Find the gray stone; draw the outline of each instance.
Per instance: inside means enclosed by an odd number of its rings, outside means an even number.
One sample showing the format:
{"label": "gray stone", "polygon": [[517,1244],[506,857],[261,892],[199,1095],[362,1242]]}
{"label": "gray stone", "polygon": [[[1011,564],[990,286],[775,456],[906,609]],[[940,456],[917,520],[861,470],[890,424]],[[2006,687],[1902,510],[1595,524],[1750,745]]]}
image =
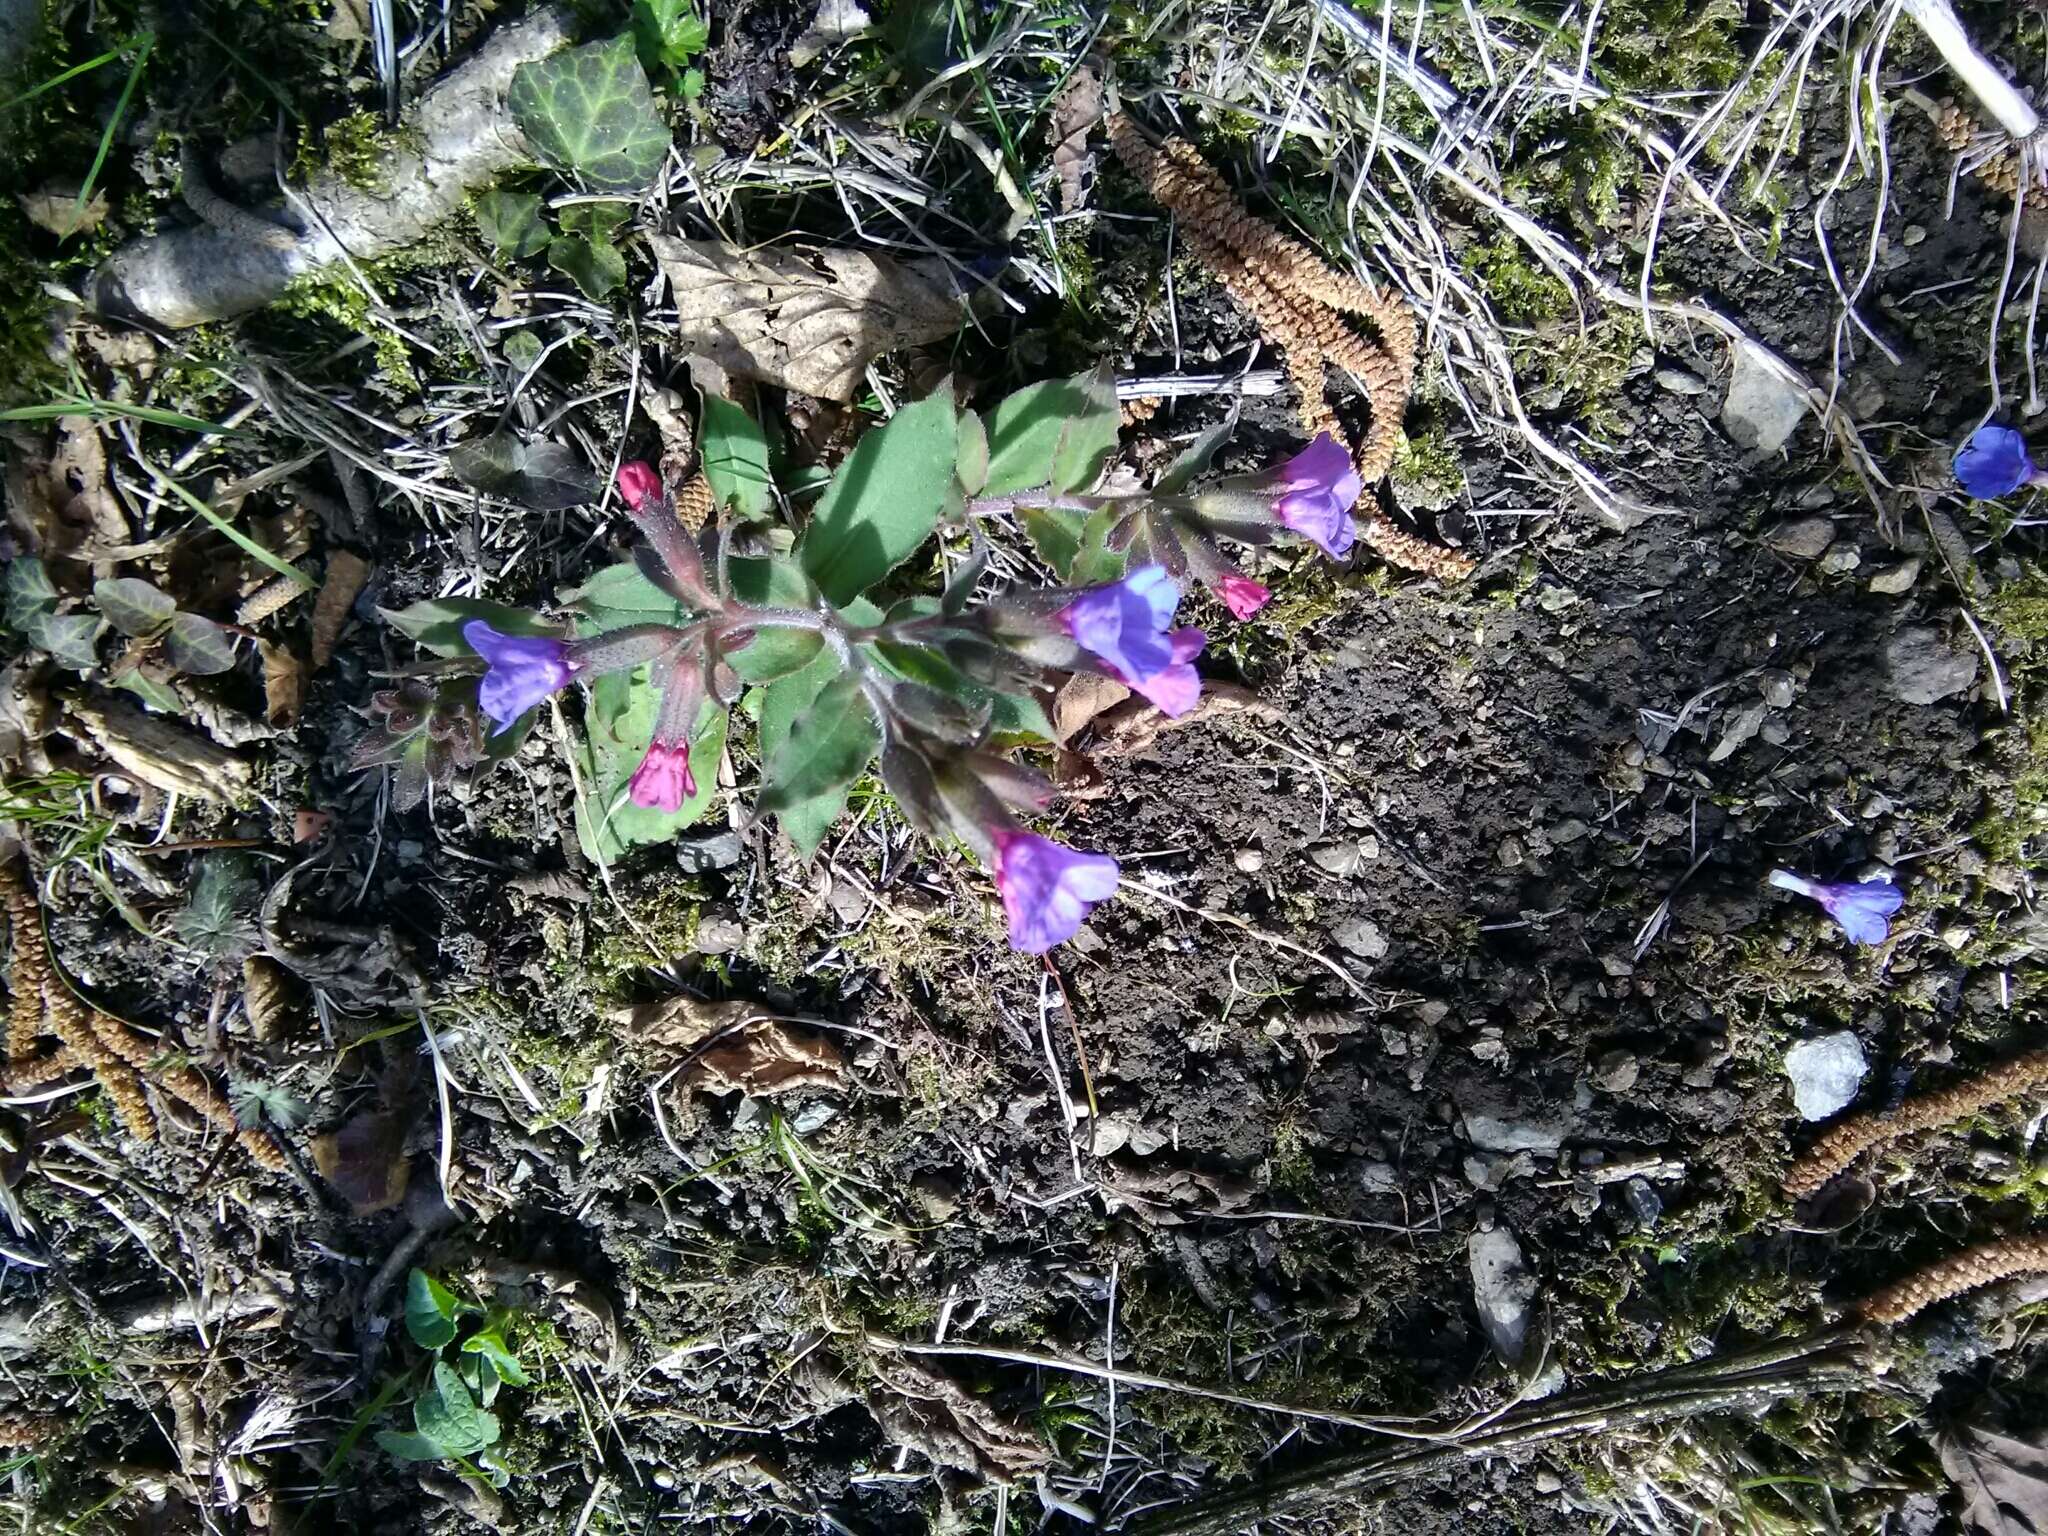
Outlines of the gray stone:
{"label": "gray stone", "polygon": [[1672,393],[1683,396],[1695,396],[1706,393],[1711,387],[1708,382],[1690,370],[1673,365],[1657,368],[1654,374],[1655,381],[1662,388]]}
{"label": "gray stone", "polygon": [[1855,546],[1845,543],[1837,543],[1828,549],[1818,562],[1818,570],[1825,575],[1845,575],[1859,568],[1861,563],[1861,553]]}
{"label": "gray stone", "polygon": [[1872,575],[1867,584],[1870,592],[1882,595],[1902,595],[1912,588],[1922,570],[1922,560],[1916,556]]}
{"label": "gray stone", "polygon": [[1733,364],[1730,388],[1721,413],[1722,425],[1737,446],[1771,455],[1783,449],[1807,411],[1804,396],[1797,386],[1778,372],[1768,354],[1749,342],[1737,342],[1732,348]]}
{"label": "gray stone", "polygon": [[1570,1117],[1560,1113],[1512,1114],[1490,1106],[1461,1106],[1460,1111],[1467,1138],[1480,1151],[1503,1153],[1526,1151],[1541,1153],[1557,1153],[1572,1129]]}
{"label": "gray stone", "polygon": [[1605,1053],[1593,1063],[1592,1082],[1595,1087],[1610,1094],[1624,1094],[1635,1086],[1640,1076],[1640,1061],[1633,1053],[1623,1050],[1614,1050]]}
{"label": "gray stone", "polygon": [[1348,878],[1356,872],[1361,862],[1361,852],[1357,841],[1321,844],[1309,849],[1309,858],[1320,870],[1339,878]]}
{"label": "gray stone", "polygon": [[1241,872],[1249,874],[1262,871],[1265,861],[1265,855],[1257,849],[1245,848],[1237,851],[1233,861],[1236,868]]}
{"label": "gray stone", "polygon": [[1964,691],[1976,681],[1980,661],[1975,651],[1953,646],[1931,627],[1913,626],[1900,630],[1887,647],[1885,657],[1891,694],[1906,703],[1931,704]]}
{"label": "gray stone", "polygon": [[745,930],[738,921],[728,916],[707,915],[700,920],[695,936],[696,952],[713,955],[732,953],[740,948],[745,940]]}
{"label": "gray stone", "polygon": [[1732,755],[1756,735],[1765,720],[1767,708],[1763,703],[1757,703],[1736,711],[1726,719],[1719,739],[1709,754],[1708,762],[1720,762]]}
{"label": "gray stone", "polygon": [[742,841],[737,831],[727,830],[722,832],[688,838],[678,841],[675,846],[676,858],[679,866],[685,874],[705,873],[735,866],[742,860],[744,850]]}
{"label": "gray stone", "polygon": [[1789,558],[1803,560],[1817,560],[1828,548],[1834,538],[1834,526],[1828,518],[1813,517],[1780,524],[1764,534],[1764,541],[1770,549]]}
{"label": "gray stone", "polygon": [[1646,1232],[1654,1228],[1661,1217],[1664,1207],[1661,1198],[1644,1178],[1638,1177],[1627,1180],[1623,1187],[1624,1200],[1640,1229]]}
{"label": "gray stone", "polygon": [[957,1212],[960,1202],[960,1189],[951,1182],[938,1174],[927,1172],[914,1176],[911,1182],[912,1193],[926,1218],[935,1223],[945,1223]]}
{"label": "gray stone", "polygon": [[1339,948],[1359,960],[1374,961],[1385,957],[1389,949],[1388,939],[1378,925],[1364,917],[1355,917],[1345,921],[1334,931],[1332,937]]}
{"label": "gray stone", "polygon": [[1783,709],[1789,707],[1796,699],[1797,688],[1796,681],[1790,673],[1782,669],[1769,669],[1758,678],[1760,692],[1766,704],[1773,709]]}
{"label": "gray stone", "polygon": [[802,1105],[790,1121],[791,1129],[799,1136],[811,1136],[831,1122],[839,1114],[839,1106],[827,1100],[813,1100]]}
{"label": "gray stone", "polygon": [[1796,1044],[1785,1053],[1784,1070],[1792,1085],[1795,1108],[1806,1121],[1824,1121],[1854,1101],[1868,1070],[1867,1060],[1859,1039],[1850,1031],[1842,1031]]}
{"label": "gray stone", "polygon": [[1361,1188],[1367,1194],[1397,1194],[1402,1188],[1401,1180],[1391,1165],[1384,1161],[1375,1159],[1366,1162],[1361,1172]]}
{"label": "gray stone", "polygon": [[1519,1366],[1526,1348],[1530,1316],[1540,1290],[1537,1280],[1529,1271],[1514,1233],[1502,1225],[1490,1231],[1474,1233],[1467,1244],[1477,1313],[1499,1359],[1510,1367]]}

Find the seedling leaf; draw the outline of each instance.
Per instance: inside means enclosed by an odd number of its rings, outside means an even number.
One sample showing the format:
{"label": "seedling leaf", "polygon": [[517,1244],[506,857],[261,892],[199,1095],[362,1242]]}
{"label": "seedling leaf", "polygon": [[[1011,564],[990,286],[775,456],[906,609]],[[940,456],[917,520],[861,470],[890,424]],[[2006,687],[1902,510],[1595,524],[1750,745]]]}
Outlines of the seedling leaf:
{"label": "seedling leaf", "polygon": [[773,505],[773,486],[765,434],[752,417],[734,402],[715,396],[706,396],[699,437],[702,466],[718,504],[732,508],[745,518],[759,518],[767,515]]}
{"label": "seedling leaf", "polygon": [[481,1355],[489,1364],[499,1380],[508,1385],[524,1387],[530,1384],[530,1378],[497,1329],[486,1329],[463,1342],[462,1353]]}
{"label": "seedling leaf", "polygon": [[460,1304],[455,1296],[435,1278],[419,1268],[413,1268],[408,1274],[405,1319],[408,1333],[414,1342],[424,1349],[438,1350],[454,1339]]}

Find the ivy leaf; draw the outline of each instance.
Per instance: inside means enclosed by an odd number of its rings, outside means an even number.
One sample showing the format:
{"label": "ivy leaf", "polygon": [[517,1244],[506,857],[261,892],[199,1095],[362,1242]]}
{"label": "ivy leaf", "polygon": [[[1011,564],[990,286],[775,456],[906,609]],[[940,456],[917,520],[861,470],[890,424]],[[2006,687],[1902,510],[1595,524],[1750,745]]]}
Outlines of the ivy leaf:
{"label": "ivy leaf", "polygon": [[220,625],[195,614],[179,612],[172,617],[164,642],[164,657],[177,672],[195,675],[212,675],[232,670],[236,661],[235,639]]}
{"label": "ivy leaf", "polygon": [[1116,447],[1120,417],[1116,403],[1113,372],[1106,363],[1094,372],[1028,386],[999,402],[987,419],[988,469],[983,495],[1003,495],[1048,485],[1055,493],[1085,488],[1094,482]]}
{"label": "ivy leaf", "polygon": [[167,626],[176,610],[175,601],[147,580],[129,577],[96,581],[94,588],[94,600],[102,615],[122,634],[138,638],[153,636]]}
{"label": "ivy leaf", "polygon": [[478,227],[502,258],[515,259],[530,257],[546,248],[550,237],[541,216],[541,199],[535,194],[492,189],[479,195],[474,203]]}
{"label": "ivy leaf", "polygon": [[544,440],[524,444],[510,431],[501,429],[482,439],[458,445],[449,452],[449,468],[457,479],[479,491],[541,511],[561,510],[595,501],[600,493],[597,480],[568,447]]}
{"label": "ivy leaf", "polygon": [[45,612],[35,617],[25,628],[26,638],[61,664],[81,672],[89,671],[97,665],[96,641],[102,622],[96,615],[78,613],[64,614]]}
{"label": "ivy leaf", "polygon": [[635,0],[631,16],[633,38],[641,61],[649,71],[680,71],[708,42],[708,25],[697,14],[690,0]]}
{"label": "ivy leaf", "polygon": [[456,1369],[445,1361],[435,1361],[432,1387],[415,1402],[415,1423],[421,1436],[440,1445],[447,1456],[468,1456],[497,1442],[501,1431],[497,1418],[479,1405]]}
{"label": "ivy leaf", "polygon": [[425,1349],[437,1350],[453,1340],[460,1306],[457,1298],[443,1284],[423,1270],[415,1267],[409,1271],[406,1295],[405,1320],[408,1333],[414,1343]]}
{"label": "ivy leaf", "polygon": [[485,1329],[465,1341],[462,1347],[462,1353],[481,1355],[490,1365],[499,1380],[508,1385],[524,1387],[530,1384],[530,1378],[497,1329]]}
{"label": "ivy leaf", "polygon": [[551,268],[569,277],[583,294],[594,302],[602,301],[608,294],[623,285],[626,277],[626,265],[623,257],[615,248],[580,239],[557,238],[548,245],[548,261]]}
{"label": "ivy leaf", "polygon": [[474,654],[460,633],[463,625],[472,619],[483,619],[502,633],[520,635],[552,634],[555,630],[534,612],[480,599],[447,597],[421,600],[401,610],[381,609],[384,618],[423,649],[442,657],[462,657]]}
{"label": "ivy leaf", "polygon": [[508,94],[508,107],[537,155],[553,169],[576,176],[596,190],[636,192],[646,189],[661,171],[671,148],[667,129],[629,36],[559,52],[516,69]]}
{"label": "ivy leaf", "polygon": [[594,201],[571,204],[561,209],[558,220],[563,235],[581,238],[599,246],[615,241],[617,229],[630,218],[631,206],[619,201]]}
{"label": "ivy leaf", "polygon": [[701,464],[718,504],[735,509],[744,518],[766,517],[773,505],[773,486],[766,439],[762,429],[748,413],[732,401],[708,394],[704,401],[700,435]]}
{"label": "ivy leaf", "polygon": [[880,581],[895,566],[924,543],[958,493],[953,467],[957,446],[957,427],[950,389],[901,409],[883,428],[868,433],[833,477],[816,509],[800,549],[803,565],[829,601],[841,607]]}
{"label": "ivy leaf", "polygon": [[4,577],[4,606],[7,626],[26,637],[34,623],[57,605],[58,594],[43,562],[33,556],[20,556],[6,566]]}
{"label": "ivy leaf", "polygon": [[532,368],[541,358],[545,350],[542,343],[531,330],[522,328],[511,332],[504,337],[503,348],[508,361],[522,373]]}

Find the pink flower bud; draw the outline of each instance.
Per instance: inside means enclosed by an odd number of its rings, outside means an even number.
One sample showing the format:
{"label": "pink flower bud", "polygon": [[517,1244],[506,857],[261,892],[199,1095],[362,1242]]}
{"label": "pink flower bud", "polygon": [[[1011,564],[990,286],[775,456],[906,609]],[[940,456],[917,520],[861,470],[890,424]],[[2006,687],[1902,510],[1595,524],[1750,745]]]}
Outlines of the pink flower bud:
{"label": "pink flower bud", "polygon": [[1240,574],[1223,575],[1216,585],[1218,594],[1234,617],[1240,620],[1249,619],[1267,604],[1272,595],[1270,588],[1260,582]]}
{"label": "pink flower bud", "polygon": [[622,463],[617,472],[616,482],[618,491],[630,509],[638,513],[649,497],[658,497],[662,488],[660,479],[653,467],[643,461],[635,460]]}

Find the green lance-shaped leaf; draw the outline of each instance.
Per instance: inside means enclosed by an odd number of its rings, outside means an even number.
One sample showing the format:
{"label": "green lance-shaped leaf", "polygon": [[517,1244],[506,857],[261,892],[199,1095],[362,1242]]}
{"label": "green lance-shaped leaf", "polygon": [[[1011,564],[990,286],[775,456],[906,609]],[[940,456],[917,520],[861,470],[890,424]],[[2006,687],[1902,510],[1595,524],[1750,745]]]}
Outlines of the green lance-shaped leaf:
{"label": "green lance-shaped leaf", "polygon": [[983,495],[1002,495],[1045,486],[1058,493],[1084,489],[1093,484],[1115,450],[1120,419],[1112,369],[1106,363],[1093,372],[1029,386],[999,401],[987,421],[988,466]]}
{"label": "green lance-shaped leaf", "polygon": [[748,518],[766,517],[775,502],[766,438],[759,424],[737,404],[716,396],[706,396],[700,430],[700,453],[703,469],[717,502]]}
{"label": "green lance-shaped leaf", "polygon": [[474,655],[461,633],[462,625],[473,619],[482,619],[502,633],[520,635],[548,634],[556,631],[535,612],[479,599],[451,597],[422,600],[400,610],[380,609],[388,622],[430,653],[446,658]]}
{"label": "green lance-shaped leaf", "polygon": [[413,1268],[408,1275],[406,1296],[405,1321],[408,1333],[414,1342],[424,1349],[437,1350],[453,1340],[461,1304],[449,1289],[424,1270]]}
{"label": "green lance-shaped leaf", "polygon": [[879,745],[879,729],[858,677],[843,670],[827,680],[805,711],[794,719],[787,736],[767,763],[761,809],[774,811],[810,800],[851,783],[872,759]]}
{"label": "green lance-shaped leaf", "polygon": [[1162,496],[1178,495],[1206,470],[1216,454],[1234,432],[1238,424],[1240,407],[1235,403],[1225,419],[1204,433],[1177,457],[1154,487],[1155,494]]}
{"label": "green lance-shaped leaf", "polygon": [[163,642],[165,659],[178,672],[195,675],[211,675],[225,672],[234,668],[236,656],[234,637],[219,624],[195,614],[180,612],[173,616]]}
{"label": "green lance-shaped leaf", "polygon": [[990,446],[987,432],[977,412],[969,410],[959,413],[956,474],[963,493],[970,497],[980,495],[987,484],[990,465]]}
{"label": "green lance-shaped leaf", "polygon": [[[766,684],[810,665],[824,646],[823,636],[816,631],[796,628],[765,628],[755,631],[750,643],[726,655],[743,681]],[[759,607],[770,606],[810,610],[816,601],[810,582],[796,562],[780,556],[761,559],[733,560],[730,567],[734,593],[743,602]]]}
{"label": "green lance-shaped leaf", "polygon": [[503,259],[519,259],[535,255],[546,248],[550,237],[541,215],[541,199],[535,194],[493,189],[480,194],[474,202],[478,227]]}
{"label": "green lance-shaped leaf", "polygon": [[953,467],[958,444],[955,412],[949,390],[903,408],[881,429],[868,433],[836,473],[815,511],[800,548],[803,565],[829,601],[841,607],[873,586],[928,539],[943,514],[959,495]]}
{"label": "green lance-shaped leaf", "polygon": [[167,626],[176,612],[175,601],[147,580],[130,577],[98,580],[94,587],[94,602],[108,622],[123,635],[139,638],[154,636]]}
{"label": "green lance-shaped leaf", "polygon": [[552,168],[576,176],[595,190],[633,192],[646,189],[661,171],[670,149],[669,134],[629,35],[557,53],[522,66],[514,73],[508,96],[510,110],[537,155]]}

